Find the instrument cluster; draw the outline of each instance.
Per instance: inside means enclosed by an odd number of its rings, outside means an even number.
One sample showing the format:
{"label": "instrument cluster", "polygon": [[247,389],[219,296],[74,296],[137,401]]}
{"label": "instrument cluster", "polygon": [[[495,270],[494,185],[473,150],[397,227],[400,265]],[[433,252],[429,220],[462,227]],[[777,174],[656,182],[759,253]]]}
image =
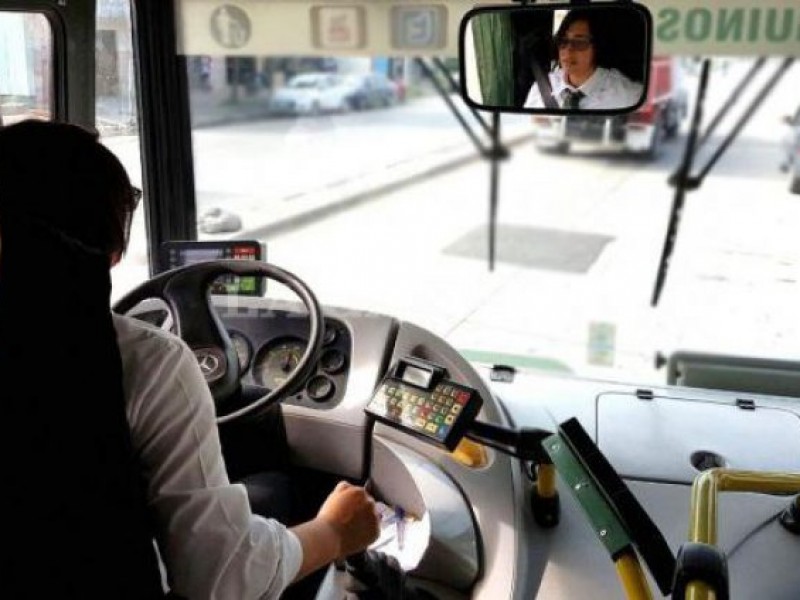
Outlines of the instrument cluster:
{"label": "instrument cluster", "polygon": [[[251,383],[273,390],[283,383],[295,369],[307,346],[308,334],[308,321],[277,311],[266,318],[247,319],[229,315],[223,318],[237,352],[244,383]],[[344,323],[326,317],[323,348],[318,358],[315,372],[305,383],[304,387],[288,398],[284,402],[321,408],[334,408],[343,397],[350,364],[351,336]]]}

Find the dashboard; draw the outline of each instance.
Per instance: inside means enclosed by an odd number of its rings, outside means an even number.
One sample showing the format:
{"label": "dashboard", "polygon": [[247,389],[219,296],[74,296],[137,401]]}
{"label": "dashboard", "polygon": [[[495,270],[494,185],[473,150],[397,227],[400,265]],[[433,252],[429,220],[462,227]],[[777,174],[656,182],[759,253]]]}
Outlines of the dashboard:
{"label": "dashboard", "polygon": [[[270,389],[282,384],[295,368],[308,344],[308,320],[296,309],[242,307],[240,298],[232,307],[217,306],[217,309],[234,346],[239,362],[242,383]],[[321,409],[335,408],[345,396],[352,356],[352,338],[348,325],[340,319],[326,317],[322,351],[317,360],[315,371],[303,388],[284,400],[284,404]],[[131,315],[150,324],[177,333],[168,309],[161,301],[153,300],[142,304]]]}
{"label": "dashboard", "polygon": [[[438,600],[547,598],[557,600],[585,597],[617,599],[623,596],[613,565],[568,489],[560,480],[561,522],[549,531],[537,526],[530,512],[531,477],[528,464],[486,447],[484,460],[471,465],[449,451],[407,435],[380,422],[370,429],[364,410],[386,374],[405,356],[442,365],[455,383],[477,390],[483,400],[478,420],[508,427],[531,427],[552,430],[569,418],[577,418],[661,531],[674,554],[687,538],[692,482],[705,467],[716,466],[763,471],[800,472],[800,402],[795,398],[668,385],[643,387],[631,384],[521,371],[496,382],[491,376],[491,366],[471,363],[443,339],[422,327],[384,315],[324,306],[325,342],[314,373],[303,388],[281,404],[293,465],[358,480],[368,468],[377,498],[420,517],[414,545],[395,556],[414,580]],[[723,495],[719,516],[719,546],[730,553],[731,598],[796,599],[800,583],[800,540],[779,526],[775,517],[787,504],[786,497],[741,493]],[[308,337],[308,324],[301,304],[260,298],[212,296],[212,302],[234,342],[243,370],[243,382],[268,387],[281,381],[296,363]],[[316,599],[342,599],[342,573],[331,571]],[[137,316],[157,322],[146,310]]]}

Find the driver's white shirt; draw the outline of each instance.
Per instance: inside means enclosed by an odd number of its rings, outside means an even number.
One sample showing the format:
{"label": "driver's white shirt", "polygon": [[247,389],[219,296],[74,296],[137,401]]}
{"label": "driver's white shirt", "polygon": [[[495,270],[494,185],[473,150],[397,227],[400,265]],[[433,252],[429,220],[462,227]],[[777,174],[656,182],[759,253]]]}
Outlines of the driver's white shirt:
{"label": "driver's white shirt", "polygon": [[159,550],[166,567],[170,590],[189,599],[240,600],[254,598],[277,598],[298,573],[302,562],[302,547],[297,537],[280,523],[252,514],[244,485],[230,483],[222,457],[212,398],[191,350],[176,336],[131,318],[114,314],[113,318],[122,357],[124,394],[134,449],[144,470],[149,505],[157,523]]}
{"label": "driver's white shirt", "polygon": [[[579,109],[604,109],[625,108],[635,105],[642,95],[643,89],[643,84],[631,80],[618,70],[597,67],[592,75],[579,87],[575,87],[566,82],[562,69],[558,66],[549,76],[553,96],[559,107],[563,106],[563,90],[580,91],[586,96],[580,102]],[[524,108],[544,108],[544,104],[537,84],[534,80],[524,104]]]}

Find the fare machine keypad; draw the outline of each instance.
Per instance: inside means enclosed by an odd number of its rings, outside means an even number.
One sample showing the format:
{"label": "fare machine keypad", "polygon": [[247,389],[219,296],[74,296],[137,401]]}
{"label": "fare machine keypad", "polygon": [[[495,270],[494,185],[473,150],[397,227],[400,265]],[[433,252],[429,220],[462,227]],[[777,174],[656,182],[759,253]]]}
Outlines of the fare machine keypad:
{"label": "fare machine keypad", "polygon": [[418,436],[451,450],[457,446],[467,427],[474,419],[481,406],[482,402],[476,391],[468,387],[450,381],[444,368],[429,362],[405,357],[399,361],[391,373],[381,383],[365,410],[369,414],[380,421]]}

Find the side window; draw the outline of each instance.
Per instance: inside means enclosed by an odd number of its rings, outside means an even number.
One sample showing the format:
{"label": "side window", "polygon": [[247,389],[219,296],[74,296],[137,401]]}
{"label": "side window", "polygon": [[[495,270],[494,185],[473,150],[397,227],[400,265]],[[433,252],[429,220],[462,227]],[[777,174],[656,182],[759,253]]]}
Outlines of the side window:
{"label": "side window", "polygon": [[[96,68],[95,92],[96,128],[100,133],[102,142],[118,157],[125,168],[134,186],[142,189],[142,164],[140,146],[136,78],[133,49],[133,31],[130,0],[97,0],[95,52]],[[145,226],[143,200],[133,218],[127,252],[120,263],[112,269],[113,299],[118,298],[149,276],[147,240]]]}
{"label": "side window", "polygon": [[33,13],[0,11],[0,125],[7,125],[31,118],[47,120],[52,119],[53,109],[53,39],[49,21],[41,14]]}

